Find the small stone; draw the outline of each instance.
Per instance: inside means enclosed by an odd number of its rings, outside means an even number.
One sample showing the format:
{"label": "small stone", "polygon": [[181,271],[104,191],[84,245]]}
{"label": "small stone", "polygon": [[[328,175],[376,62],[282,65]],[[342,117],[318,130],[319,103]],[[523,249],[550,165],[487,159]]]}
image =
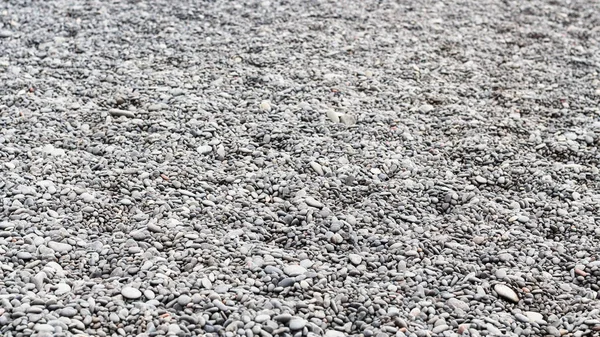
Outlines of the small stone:
{"label": "small stone", "polygon": [[307,272],[307,269],[299,265],[288,265],[284,267],[283,272],[287,275],[291,277],[293,277],[304,274]]}
{"label": "small stone", "polygon": [[538,324],[544,321],[543,316],[543,315],[537,312],[530,311],[526,311],[525,314],[529,321],[538,323]]}
{"label": "small stone", "polygon": [[314,171],[318,174],[322,176],[323,174],[324,176],[324,172],[321,165],[318,163],[314,161],[311,161],[309,164]]}
{"label": "small stone", "polygon": [[306,204],[312,207],[319,208],[323,208],[324,206],[324,205],[312,197],[308,196],[305,200]]}
{"label": "small stone", "polygon": [[51,333],[55,331],[55,329],[52,325],[48,324],[35,324],[33,328],[33,330],[34,330],[41,333],[47,333],[47,332]]}
{"label": "small stone", "polygon": [[361,264],[362,261],[362,257],[360,255],[356,254],[349,254],[348,257],[349,260],[352,264],[357,265]]}
{"label": "small stone", "polygon": [[109,113],[113,116],[117,117],[124,116],[130,118],[131,118],[135,117],[135,113],[131,111],[119,109],[109,109]]}
{"label": "small stone", "polygon": [[435,109],[434,108],[432,105],[428,104],[424,104],[419,107],[419,111],[422,113],[428,113]]}
{"label": "small stone", "polygon": [[19,251],[21,252],[17,252],[16,257],[23,260],[29,260],[33,258],[33,255],[31,253],[24,251]]}
{"label": "small stone", "polygon": [[141,297],[142,296],[142,292],[139,290],[135,288],[128,286],[127,286],[123,288],[121,292],[122,296],[128,299],[137,299]]}
{"label": "small stone", "polygon": [[272,109],[271,104],[269,100],[262,100],[260,104],[260,109],[265,112],[270,112]]}
{"label": "small stone", "polygon": [[548,333],[549,334],[556,337],[560,337],[561,336],[561,332],[555,327],[551,325],[547,325],[549,326],[546,326],[546,330]]}
{"label": "small stone", "polygon": [[191,297],[187,295],[181,295],[180,297],[179,295],[178,301],[177,301],[179,305],[184,306],[185,306],[191,302]]}
{"label": "small stone", "polygon": [[283,314],[278,315],[273,318],[274,321],[278,322],[285,323],[289,322],[292,318],[292,316],[291,315],[287,313],[283,313]]}
{"label": "small stone", "polygon": [[0,30],[0,38],[8,38],[12,36],[13,36],[13,32],[12,32],[8,30],[2,29],[4,30]]}
{"label": "small stone", "polygon": [[48,242],[48,247],[57,252],[62,253],[66,253],[72,250],[72,246],[70,244],[57,242],[53,241],[49,241],[51,242]]}
{"label": "small stone", "polygon": [[351,126],[355,124],[356,124],[356,120],[353,116],[345,114],[341,114],[339,118],[342,123],[347,126]]}
{"label": "small stone", "polygon": [[135,230],[131,232],[130,233],[130,237],[137,241],[142,241],[146,239],[147,237],[146,233],[144,231],[140,230]]}
{"label": "small stone", "polygon": [[339,123],[340,121],[339,114],[333,110],[332,109],[328,109],[326,114],[330,121],[331,121],[334,123]]}
{"label": "small stone", "polygon": [[145,289],[143,293],[145,297],[149,300],[151,300],[155,298],[156,297],[155,293],[151,290],[149,289]]}
{"label": "small stone", "polygon": [[473,238],[473,242],[476,244],[480,245],[484,243],[485,239],[485,237],[481,236],[474,236]]}
{"label": "small stone", "polygon": [[255,322],[261,324],[259,323],[263,323],[269,320],[270,318],[270,316],[265,314],[260,314],[262,315],[257,315],[254,319]]}
{"label": "small stone", "polygon": [[500,329],[499,329],[494,325],[491,323],[486,324],[486,326],[488,333],[488,335],[495,336],[503,336],[503,335]]}
{"label": "small stone", "polygon": [[213,149],[212,150],[212,146],[206,145],[200,145],[202,146],[198,146],[196,150],[197,150],[197,152],[203,155],[205,155],[211,153]]}
{"label": "small stone", "polygon": [[73,317],[78,314],[78,310],[72,307],[65,307],[60,311],[60,315],[64,317]]}
{"label": "small stone", "polygon": [[342,332],[335,330],[327,330],[324,335],[326,337],[347,337],[345,336],[347,335]]}
{"label": "small stone", "polygon": [[296,282],[295,279],[296,278],[288,277],[283,279],[278,283],[278,286],[283,287],[287,287],[291,286]]}
{"label": "small stone", "polygon": [[225,149],[223,144],[219,144],[217,147],[217,148],[216,152],[219,159],[222,160],[224,159],[226,154]]}
{"label": "small stone", "polygon": [[440,334],[441,332],[449,330],[450,328],[451,327],[446,324],[442,324],[433,328],[432,331],[435,334]]}
{"label": "small stone", "polygon": [[518,296],[512,289],[505,285],[501,284],[495,284],[494,289],[499,296],[505,299],[514,303],[518,303],[519,302],[519,298]]}
{"label": "small stone", "polygon": [[459,309],[464,311],[468,311],[470,307],[469,304],[459,299],[455,298],[451,298],[447,300],[446,305],[451,308],[455,310],[455,309]]}
{"label": "small stone", "polygon": [[201,279],[201,284],[203,288],[207,289],[211,289],[212,287],[212,283],[209,279],[205,277],[206,278]]}
{"label": "small stone", "polygon": [[65,150],[57,148],[56,148],[51,144],[47,144],[42,148],[42,152],[43,152],[52,156],[62,156],[66,155],[66,154]]}
{"label": "small stone", "polygon": [[57,286],[57,288],[54,293],[59,296],[69,293],[71,291],[71,287],[68,284],[64,283],[59,283]]}
{"label": "small stone", "polygon": [[147,108],[148,111],[150,112],[159,111],[163,108],[161,104],[150,104]]}
{"label": "small stone", "polygon": [[307,322],[307,321],[301,318],[297,317],[293,317],[289,322],[289,328],[292,330],[298,330],[302,329],[306,326]]}
{"label": "small stone", "polygon": [[339,233],[335,233],[330,239],[330,243],[331,242],[335,244],[339,244],[343,243],[344,239],[343,238]]}

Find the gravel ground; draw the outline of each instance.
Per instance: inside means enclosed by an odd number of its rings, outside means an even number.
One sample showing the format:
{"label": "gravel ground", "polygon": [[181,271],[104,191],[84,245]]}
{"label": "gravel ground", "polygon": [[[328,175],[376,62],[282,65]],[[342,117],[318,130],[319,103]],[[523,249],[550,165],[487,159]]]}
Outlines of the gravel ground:
{"label": "gravel ground", "polygon": [[327,1],[195,1],[3,0],[0,5],[0,334],[4,336],[349,336],[598,336],[600,332],[600,180],[598,171],[600,134],[600,3],[588,0]]}

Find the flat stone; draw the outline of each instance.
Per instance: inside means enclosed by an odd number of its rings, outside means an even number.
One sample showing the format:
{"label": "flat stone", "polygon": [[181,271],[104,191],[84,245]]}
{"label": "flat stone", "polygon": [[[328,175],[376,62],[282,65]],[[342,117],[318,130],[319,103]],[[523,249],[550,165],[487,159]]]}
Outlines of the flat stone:
{"label": "flat stone", "polygon": [[306,197],[305,201],[307,205],[311,206],[312,207],[319,208],[323,208],[324,206],[323,204],[312,197],[308,196],[310,197]]}
{"label": "flat stone", "polygon": [[341,123],[342,123],[347,126],[351,126],[357,123],[355,117],[347,114],[341,114],[339,118]]}
{"label": "flat stone", "polygon": [[476,244],[480,245],[484,243],[485,239],[485,237],[481,236],[474,236],[473,238],[473,242]]}
{"label": "flat stone", "polygon": [[92,194],[85,192],[81,194],[80,197],[84,202],[88,203],[94,200],[94,196]]}
{"label": "flat stone", "polygon": [[548,333],[549,334],[556,337],[560,337],[561,336],[561,332],[555,327],[551,325],[547,325],[549,326],[546,326],[546,330]]}
{"label": "flat stone", "polygon": [[260,102],[260,109],[265,112],[269,112],[273,109],[272,108],[271,104],[269,100],[264,100]]}
{"label": "flat stone", "polygon": [[438,334],[444,331],[451,329],[451,327],[446,324],[442,324],[433,328],[432,331],[434,334]]}
{"label": "flat stone", "polygon": [[464,311],[468,311],[470,307],[469,304],[463,301],[456,298],[451,298],[447,300],[446,305],[453,309],[460,309]]}
{"label": "flat stone", "polygon": [[278,284],[278,286],[283,287],[287,287],[291,286],[296,282],[295,278],[289,277],[282,279]]}
{"label": "flat stone", "polygon": [[334,123],[338,123],[340,122],[340,118],[338,113],[331,109],[327,110],[326,114],[329,120]]}
{"label": "flat stone", "polygon": [[288,265],[284,267],[283,272],[287,275],[291,277],[295,277],[296,276],[301,275],[307,272],[307,269],[299,265]]}
{"label": "flat stone", "polygon": [[178,299],[178,304],[182,306],[185,306],[191,302],[191,297],[187,295],[180,295]]}
{"label": "flat stone", "polygon": [[137,299],[141,297],[142,296],[142,292],[139,290],[135,288],[129,286],[125,286],[127,287],[122,288],[121,295],[122,293],[122,296],[128,299]]}
{"label": "flat stone", "polygon": [[509,301],[514,303],[518,303],[519,302],[519,298],[515,291],[503,284],[495,284],[494,289],[499,296]]}
{"label": "flat stone", "polygon": [[71,287],[68,284],[64,283],[60,283],[57,285],[57,289],[55,290],[55,294],[59,296],[62,295],[69,293],[71,291]]}
{"label": "flat stone", "polygon": [[361,264],[362,261],[362,257],[360,255],[356,254],[349,254],[348,257],[349,260],[352,264],[357,265]]}
{"label": "flat stone", "polygon": [[60,311],[60,315],[64,317],[73,317],[78,314],[78,310],[72,307],[65,307]]}
{"label": "flat stone", "polygon": [[16,257],[23,260],[29,260],[33,258],[33,255],[31,253],[24,251],[19,251],[21,252],[17,252]]}
{"label": "flat stone", "polygon": [[278,315],[273,318],[276,322],[279,322],[284,323],[289,322],[292,318],[292,316],[291,315],[287,313],[283,313],[283,314]]}
{"label": "flat stone", "polygon": [[255,322],[258,323],[262,323],[268,321],[270,318],[270,316],[265,314],[260,314],[262,315],[257,315],[254,319]]}
{"label": "flat stone", "polygon": [[539,323],[544,322],[543,315],[537,312],[530,311],[527,311],[523,314],[530,320],[528,321]]}
{"label": "flat stone", "polygon": [[324,172],[321,165],[318,163],[314,161],[311,161],[309,164],[314,171],[318,174],[320,175],[324,175]]}
{"label": "flat stone", "polygon": [[213,149],[212,150],[212,146],[206,145],[202,145],[198,147],[197,148],[197,152],[198,152],[203,155],[205,155],[211,153]]}
{"label": "flat stone", "polygon": [[338,233],[335,233],[330,239],[331,242],[335,244],[341,244],[344,240],[342,236]]}
{"label": "flat stone", "polygon": [[420,106],[419,109],[420,112],[425,113],[431,112],[435,108],[432,105],[428,104],[424,104]]}
{"label": "flat stone", "polygon": [[131,232],[130,233],[130,237],[137,241],[141,241],[146,239],[147,238],[147,234],[144,231],[140,230],[135,230]]}
{"label": "flat stone", "polygon": [[34,330],[38,332],[49,332],[51,333],[55,331],[55,327],[49,324],[35,324],[33,328],[33,330]]}
{"label": "flat stone", "polygon": [[72,246],[70,244],[66,243],[57,242],[53,241],[49,241],[51,242],[48,242],[47,246],[56,252],[62,253],[66,253],[72,250]]}
{"label": "flat stone", "polygon": [[289,321],[288,325],[291,330],[298,330],[302,329],[306,326],[307,322],[306,320],[298,317],[294,317]]}
{"label": "flat stone", "polygon": [[346,337],[346,333],[345,335],[343,332],[335,330],[327,330],[324,335],[326,337]]}

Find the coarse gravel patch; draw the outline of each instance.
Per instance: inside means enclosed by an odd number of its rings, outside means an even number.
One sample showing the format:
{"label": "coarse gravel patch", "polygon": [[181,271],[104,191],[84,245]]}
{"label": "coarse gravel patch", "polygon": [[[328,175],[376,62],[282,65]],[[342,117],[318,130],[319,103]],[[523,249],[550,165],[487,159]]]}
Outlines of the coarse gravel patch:
{"label": "coarse gravel patch", "polygon": [[0,2],[0,336],[35,336],[329,336],[594,336],[600,334],[600,176],[598,171],[600,128],[600,3],[587,0],[311,1],[5,0]]}

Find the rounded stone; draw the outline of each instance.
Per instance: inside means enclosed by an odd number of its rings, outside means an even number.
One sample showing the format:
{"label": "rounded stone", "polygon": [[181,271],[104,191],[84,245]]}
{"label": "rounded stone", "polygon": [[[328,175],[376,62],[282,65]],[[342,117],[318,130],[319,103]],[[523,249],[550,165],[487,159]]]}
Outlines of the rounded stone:
{"label": "rounded stone", "polygon": [[128,299],[137,299],[141,297],[142,296],[142,292],[139,290],[135,288],[128,286],[126,287],[124,287],[121,292],[122,296]]}

